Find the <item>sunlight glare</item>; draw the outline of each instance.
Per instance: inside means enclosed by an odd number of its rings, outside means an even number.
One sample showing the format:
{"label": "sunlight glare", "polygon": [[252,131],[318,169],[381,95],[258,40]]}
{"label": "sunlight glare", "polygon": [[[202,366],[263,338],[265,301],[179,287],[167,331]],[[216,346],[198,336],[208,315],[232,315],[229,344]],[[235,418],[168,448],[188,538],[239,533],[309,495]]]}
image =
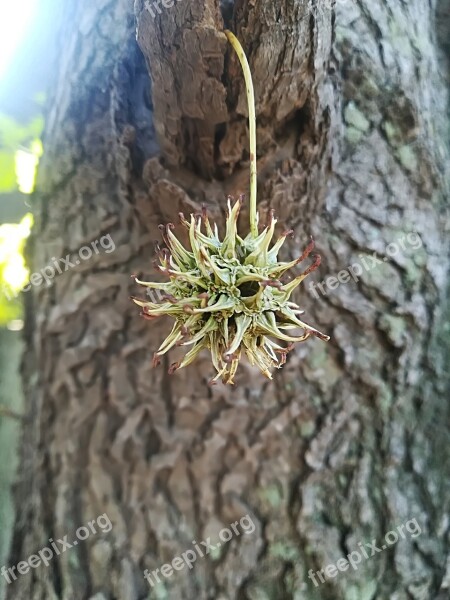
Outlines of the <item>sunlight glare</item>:
{"label": "sunlight glare", "polygon": [[27,213],[23,218],[19,224],[6,224],[0,225],[0,264],[2,264],[3,282],[7,284],[13,291],[19,291],[25,284],[28,278],[29,273],[25,263],[22,250],[23,244],[30,234],[33,223],[33,217],[31,213]]}
{"label": "sunlight glare", "polygon": [[29,26],[36,12],[38,0],[22,0],[18,1],[10,0],[3,0],[0,7],[0,78],[4,75],[19,45],[23,42]]}
{"label": "sunlight glare", "polygon": [[16,153],[15,158],[16,176],[19,189],[23,194],[30,194],[34,191],[36,172],[40,157],[42,156],[43,152],[42,144],[40,140],[34,140],[31,146],[30,150],[24,149],[19,149]]}

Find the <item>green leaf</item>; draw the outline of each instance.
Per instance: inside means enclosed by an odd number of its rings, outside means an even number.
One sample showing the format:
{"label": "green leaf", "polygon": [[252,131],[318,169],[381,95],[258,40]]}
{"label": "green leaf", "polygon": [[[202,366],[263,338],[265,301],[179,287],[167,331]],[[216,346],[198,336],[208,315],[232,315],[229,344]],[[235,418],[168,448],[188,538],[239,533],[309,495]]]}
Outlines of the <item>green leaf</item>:
{"label": "green leaf", "polygon": [[[28,150],[38,158],[42,153],[42,146],[39,141],[43,132],[44,121],[42,116],[38,115],[27,123],[21,124],[8,116],[0,113],[0,193],[6,193],[11,192],[17,189],[16,174],[16,154],[18,150]],[[33,188],[34,173],[28,176],[26,188]]]}
{"label": "green leaf", "polygon": [[14,153],[9,152],[0,150],[0,193],[6,193],[14,191],[17,187],[15,171],[15,157]]}

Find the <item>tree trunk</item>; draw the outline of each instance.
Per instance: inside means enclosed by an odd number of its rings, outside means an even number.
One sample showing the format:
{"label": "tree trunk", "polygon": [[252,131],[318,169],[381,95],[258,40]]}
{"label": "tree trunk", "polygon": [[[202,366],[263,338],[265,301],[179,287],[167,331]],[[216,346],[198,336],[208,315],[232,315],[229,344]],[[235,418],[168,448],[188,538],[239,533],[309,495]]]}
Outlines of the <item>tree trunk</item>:
{"label": "tree trunk", "polygon": [[[445,427],[450,386],[447,366],[449,299],[448,207],[445,203],[448,160],[447,93],[448,57],[444,54],[450,28],[436,13],[447,14],[449,3],[419,0],[254,1],[180,0],[167,8],[161,3],[121,0],[74,0],[66,3],[59,58],[47,116],[45,147],[35,201],[36,222],[29,251],[32,272],[69,253],[74,263],[81,248],[110,234],[116,250],[101,251],[27,294],[26,350],[23,367],[27,417],[16,497],[20,507],[9,565],[14,565],[66,534],[106,512],[114,527],[90,538],[7,586],[8,598],[30,600],[270,599],[420,600],[447,597],[450,577],[445,575],[446,527],[444,453],[449,443]],[[203,203],[222,222],[227,195],[248,192],[247,112],[240,68],[222,32],[225,25],[235,31],[249,56],[257,96],[259,196],[261,215],[274,208],[282,228],[296,230],[284,259],[295,259],[313,236],[323,261],[312,288],[309,278],[298,294],[309,323],[332,336],[329,343],[314,339],[297,346],[270,383],[244,363],[233,387],[207,385],[213,372],[208,355],[170,377],[167,371],[176,351],[154,370],[150,360],[171,324],[141,320],[128,295],[140,293],[129,274],[153,276],[151,265],[159,223],[178,222],[177,213],[197,212]],[[216,543],[219,531],[247,515],[256,526],[254,533],[236,536],[212,555],[152,586],[143,577],[209,536]],[[315,585],[309,575],[336,561],[415,518],[422,534],[405,536],[385,551]]]}

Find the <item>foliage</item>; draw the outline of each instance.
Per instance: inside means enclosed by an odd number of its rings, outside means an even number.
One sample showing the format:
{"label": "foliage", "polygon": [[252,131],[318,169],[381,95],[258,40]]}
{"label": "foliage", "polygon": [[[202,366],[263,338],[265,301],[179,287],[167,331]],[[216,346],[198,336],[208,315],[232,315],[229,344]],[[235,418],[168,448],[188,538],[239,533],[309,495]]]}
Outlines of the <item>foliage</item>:
{"label": "foliage", "polygon": [[43,116],[37,116],[26,124],[21,124],[10,117],[0,113],[0,193],[12,192],[19,186],[20,191],[30,194],[33,190],[35,172],[39,158],[42,154],[42,145],[40,141],[43,127]]}
{"label": "foliage", "polygon": [[[25,194],[31,194],[34,189],[35,176],[38,163],[43,151],[40,139],[43,127],[43,116],[37,116],[25,124],[21,124],[12,118],[0,113],[0,193],[9,193],[18,190]],[[28,273],[23,255],[24,244],[29,234],[33,221],[32,214],[26,214],[20,223],[8,223],[0,226],[0,327],[6,325],[12,321],[20,319],[22,315],[22,306],[18,294],[28,279]]]}
{"label": "foliage", "polygon": [[17,224],[4,224],[0,226],[0,327],[8,324],[13,320],[20,319],[22,314],[22,307],[18,294],[25,284],[28,278],[28,269],[26,268],[23,251],[26,240],[30,233],[33,222],[33,216],[29,213]]}

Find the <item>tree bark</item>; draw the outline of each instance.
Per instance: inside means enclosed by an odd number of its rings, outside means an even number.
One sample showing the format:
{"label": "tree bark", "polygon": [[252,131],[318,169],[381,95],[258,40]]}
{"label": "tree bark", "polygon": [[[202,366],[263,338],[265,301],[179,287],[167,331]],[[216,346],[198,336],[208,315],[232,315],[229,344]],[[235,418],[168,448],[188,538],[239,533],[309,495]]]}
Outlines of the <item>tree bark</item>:
{"label": "tree bark", "polygon": [[[444,471],[450,384],[445,358],[448,353],[449,279],[448,222],[448,95],[448,29],[434,22],[448,4],[420,0],[258,1],[180,0],[154,16],[141,0],[80,0],[66,3],[59,59],[47,117],[45,145],[35,200],[36,222],[29,251],[32,271],[38,271],[55,257],[76,256],[80,248],[110,233],[116,251],[102,252],[27,294],[26,353],[23,366],[27,415],[16,495],[20,507],[9,564],[16,564],[47,544],[106,512],[114,526],[111,532],[95,536],[7,586],[8,599],[141,600],[145,598],[413,600],[447,598],[450,577],[445,568],[448,487]],[[197,212],[204,202],[215,218],[222,222],[227,195],[248,191],[247,111],[240,68],[223,35],[224,24],[236,32],[248,54],[257,96],[259,193],[261,217],[274,208],[283,228],[296,230],[284,259],[297,257],[313,235],[323,260],[317,283],[357,263],[370,265],[356,280],[312,289],[308,281],[298,294],[310,323],[333,337],[328,344],[315,339],[298,346],[270,383],[244,363],[232,388],[207,386],[213,370],[207,355],[171,377],[166,373],[176,351],[154,370],[150,359],[168,331],[169,323],[141,321],[128,295],[140,293],[129,274],[153,276],[151,264],[159,223],[176,222],[178,212]],[[256,525],[255,533],[234,538],[217,553],[151,588],[143,576],[144,569],[156,570],[192,546],[192,540],[217,539],[218,531],[248,514]],[[322,568],[415,517],[422,535],[403,539],[376,556],[316,587],[307,574]],[[406,242],[413,231],[421,237],[420,249]],[[382,264],[371,265],[374,252]]]}

